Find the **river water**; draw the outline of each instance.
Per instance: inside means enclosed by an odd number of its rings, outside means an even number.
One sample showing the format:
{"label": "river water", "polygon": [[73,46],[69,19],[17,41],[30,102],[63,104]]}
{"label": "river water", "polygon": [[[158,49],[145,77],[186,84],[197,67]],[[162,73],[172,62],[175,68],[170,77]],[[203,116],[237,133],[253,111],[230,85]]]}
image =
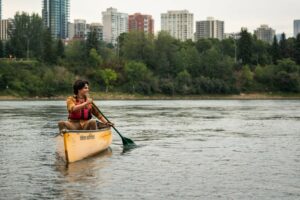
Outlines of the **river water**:
{"label": "river water", "polygon": [[269,100],[264,101],[254,100],[250,101],[228,100],[203,100],[201,101],[96,101],[97,105],[116,126],[123,135],[135,141],[140,147],[124,153],[122,147],[122,143],[118,135],[114,134],[114,139],[110,149],[96,156],[66,166],[57,156],[56,147],[57,121],[67,118],[65,101],[0,101],[0,199],[101,199],[105,200],[118,199],[272,199],[300,199],[300,101],[294,100],[273,101]]}

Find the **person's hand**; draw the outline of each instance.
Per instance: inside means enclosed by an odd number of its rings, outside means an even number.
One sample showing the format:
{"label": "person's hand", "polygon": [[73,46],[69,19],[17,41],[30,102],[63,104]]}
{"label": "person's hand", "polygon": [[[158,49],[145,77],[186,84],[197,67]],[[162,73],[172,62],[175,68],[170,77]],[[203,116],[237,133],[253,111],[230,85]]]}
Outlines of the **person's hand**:
{"label": "person's hand", "polygon": [[114,126],[114,123],[110,122],[106,122],[105,125],[113,127],[111,126]]}
{"label": "person's hand", "polygon": [[86,100],[87,104],[89,104],[93,103],[93,99],[91,98],[87,98],[87,102]]}

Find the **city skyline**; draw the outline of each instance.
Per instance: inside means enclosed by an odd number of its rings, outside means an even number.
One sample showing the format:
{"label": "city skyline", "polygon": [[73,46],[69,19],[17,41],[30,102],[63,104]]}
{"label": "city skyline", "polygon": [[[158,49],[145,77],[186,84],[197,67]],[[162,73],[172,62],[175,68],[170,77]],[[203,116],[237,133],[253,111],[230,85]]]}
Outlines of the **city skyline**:
{"label": "city skyline", "polygon": [[44,26],[50,29],[52,37],[56,38],[60,38],[64,39],[67,38],[68,34],[68,30],[69,12],[69,0],[58,0],[54,1],[48,0],[43,0],[42,13],[43,22]]}
{"label": "city skyline", "polygon": [[[212,16],[220,20],[225,21],[226,25],[225,30],[226,33],[236,32],[240,31],[241,27],[246,27],[252,32],[262,24],[267,24],[279,33],[284,32],[289,36],[293,36],[293,21],[296,19],[300,19],[300,15],[298,9],[300,6],[300,1],[294,0],[288,0],[283,4],[277,4],[269,0],[263,1],[255,0],[241,3],[237,0],[213,0],[209,2],[205,1],[179,0],[164,0],[156,4],[149,0],[142,0],[133,4],[130,4],[130,0],[124,1],[112,0],[108,1],[100,0],[89,0],[89,3],[83,5],[82,1],[78,0],[70,0],[70,22],[72,22],[76,19],[83,19],[87,20],[87,23],[98,22],[102,22],[101,12],[106,10],[109,7],[113,7],[124,13],[133,14],[137,12],[152,15],[155,21],[155,32],[159,31],[161,22],[160,15],[170,10],[180,10],[185,9],[194,14],[194,21],[205,20],[207,17]],[[41,15],[42,7],[42,0],[27,0],[27,2],[15,0],[2,0],[2,19],[12,18],[17,11],[34,12]]]}

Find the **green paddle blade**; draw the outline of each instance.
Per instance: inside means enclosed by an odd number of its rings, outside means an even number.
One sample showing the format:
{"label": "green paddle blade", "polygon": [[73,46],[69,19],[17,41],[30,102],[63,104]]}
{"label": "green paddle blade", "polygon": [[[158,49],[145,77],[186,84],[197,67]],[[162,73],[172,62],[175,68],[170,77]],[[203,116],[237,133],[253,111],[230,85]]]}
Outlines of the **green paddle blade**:
{"label": "green paddle blade", "polygon": [[124,145],[128,145],[126,146],[131,145],[137,146],[136,145],[132,140],[128,138],[122,137],[123,146]]}
{"label": "green paddle blade", "polygon": [[[137,145],[130,139],[122,136],[122,135],[113,125],[112,127],[118,134],[121,137],[123,145],[125,149],[131,149],[137,147]],[[92,105],[108,122],[110,122],[107,118],[93,102]]]}
{"label": "green paddle blade", "polygon": [[122,138],[123,146],[123,153],[124,153],[131,150],[132,149],[139,147],[130,139],[128,138]]}

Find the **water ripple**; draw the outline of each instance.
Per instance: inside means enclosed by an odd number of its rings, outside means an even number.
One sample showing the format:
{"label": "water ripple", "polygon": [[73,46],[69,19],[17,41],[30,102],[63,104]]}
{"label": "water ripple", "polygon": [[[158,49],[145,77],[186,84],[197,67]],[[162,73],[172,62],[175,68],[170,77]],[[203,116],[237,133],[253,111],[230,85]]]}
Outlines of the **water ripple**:
{"label": "water ripple", "polygon": [[134,150],[123,152],[122,143],[118,135],[114,135],[114,139],[110,149],[96,156],[68,165],[61,160],[56,151],[57,121],[67,118],[65,101],[0,101],[0,199],[162,199],[300,199],[300,172],[299,168],[300,158],[300,122],[300,101],[240,101],[204,100],[202,101],[97,101],[96,103],[111,121],[115,122],[116,126],[123,135],[132,139],[140,146]]}

